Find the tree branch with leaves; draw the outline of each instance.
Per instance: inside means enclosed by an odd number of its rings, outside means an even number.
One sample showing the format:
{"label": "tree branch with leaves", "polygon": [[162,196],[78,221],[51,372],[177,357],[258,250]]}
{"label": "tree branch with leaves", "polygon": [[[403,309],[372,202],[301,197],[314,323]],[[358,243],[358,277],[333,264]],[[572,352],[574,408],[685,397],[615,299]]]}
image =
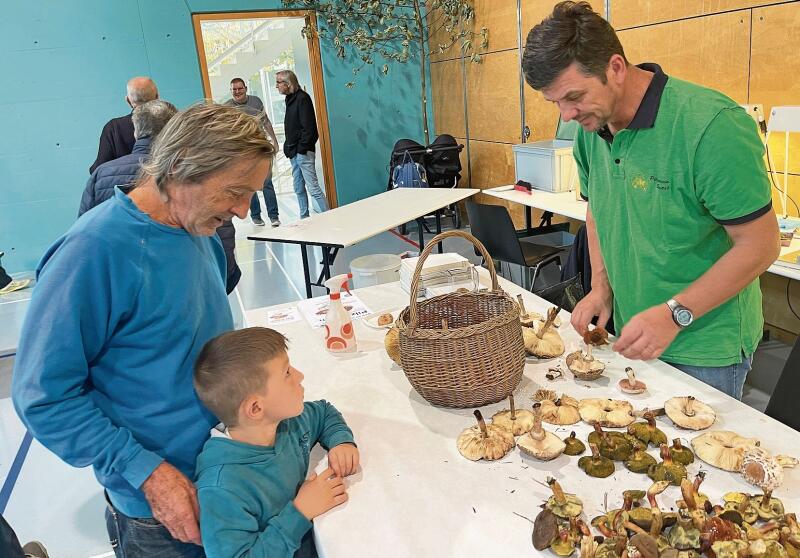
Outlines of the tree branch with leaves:
{"label": "tree branch with leaves", "polygon": [[[470,0],[283,0],[284,6],[316,10],[318,27],[308,25],[303,29],[304,36],[317,36],[329,42],[338,58],[345,60],[350,53],[360,62],[352,70],[354,79],[346,83],[346,87],[353,88],[358,75],[364,68],[375,64],[377,56],[383,59],[381,75],[388,75],[392,63],[404,64],[416,59],[420,65],[420,94],[425,144],[430,143],[427,113],[427,67],[432,53],[444,53],[458,45],[462,54],[475,64],[481,61],[480,51],[488,48],[488,29],[474,30],[474,10]],[[435,45],[429,44],[432,38],[443,40]]]}

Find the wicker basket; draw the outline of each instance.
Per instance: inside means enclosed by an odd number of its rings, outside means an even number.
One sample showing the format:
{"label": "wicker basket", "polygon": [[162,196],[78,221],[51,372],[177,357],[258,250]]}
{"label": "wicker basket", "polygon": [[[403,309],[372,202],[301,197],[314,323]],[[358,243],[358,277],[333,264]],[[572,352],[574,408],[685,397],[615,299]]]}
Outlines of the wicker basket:
{"label": "wicker basket", "polygon": [[[448,231],[433,238],[421,254],[412,280],[410,305],[401,313],[396,323],[400,334],[400,359],[406,376],[414,389],[425,399],[434,405],[459,408],[478,407],[502,400],[512,393],[521,380],[525,361],[525,352],[517,304],[500,289],[492,260],[485,248],[476,238],[462,231]],[[416,300],[423,263],[439,241],[454,236],[464,237],[476,246],[484,257],[491,275],[492,290],[488,292],[458,292],[437,296],[421,302]]]}

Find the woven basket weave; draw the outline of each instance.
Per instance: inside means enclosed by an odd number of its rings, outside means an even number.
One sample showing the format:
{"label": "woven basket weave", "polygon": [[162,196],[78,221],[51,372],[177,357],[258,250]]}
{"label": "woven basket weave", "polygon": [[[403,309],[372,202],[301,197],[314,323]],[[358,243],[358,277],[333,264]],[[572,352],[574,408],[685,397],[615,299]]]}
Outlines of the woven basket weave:
{"label": "woven basket weave", "polygon": [[[400,359],[406,376],[414,389],[425,399],[433,405],[458,408],[479,407],[502,400],[512,393],[521,380],[525,361],[525,352],[517,304],[500,289],[492,260],[485,248],[476,238],[462,231],[448,231],[433,238],[421,254],[412,280],[410,305],[400,315],[396,323],[400,336]],[[423,264],[437,243],[445,238],[459,236],[471,241],[482,254],[491,275],[492,290],[488,292],[456,292],[438,296],[420,302],[416,300]]]}

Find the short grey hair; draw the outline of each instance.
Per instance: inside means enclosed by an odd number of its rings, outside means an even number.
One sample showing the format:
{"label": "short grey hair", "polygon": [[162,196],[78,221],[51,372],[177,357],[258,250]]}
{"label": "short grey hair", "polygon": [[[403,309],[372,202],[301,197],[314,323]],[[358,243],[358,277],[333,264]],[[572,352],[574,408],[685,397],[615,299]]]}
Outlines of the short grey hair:
{"label": "short grey hair", "polygon": [[153,100],[158,98],[158,90],[154,81],[148,77],[134,77],[129,80],[127,84],[127,97],[133,107]]}
{"label": "short grey hair", "polygon": [[157,136],[167,123],[177,112],[176,106],[166,101],[156,99],[137,106],[133,109],[132,118],[134,129],[134,136],[136,140],[146,137],[153,139]]}
{"label": "short grey hair", "polygon": [[284,77],[288,80],[291,87],[292,92],[297,92],[300,88],[297,76],[292,70],[283,70],[276,72],[276,77],[280,76]]}
{"label": "short grey hair", "polygon": [[198,183],[244,159],[273,159],[276,149],[265,135],[258,119],[245,113],[237,108],[213,103],[205,104],[201,103],[179,112],[169,121],[153,143],[149,161],[142,166],[141,179],[152,178],[159,192],[166,195],[168,184],[172,182],[189,183]]}

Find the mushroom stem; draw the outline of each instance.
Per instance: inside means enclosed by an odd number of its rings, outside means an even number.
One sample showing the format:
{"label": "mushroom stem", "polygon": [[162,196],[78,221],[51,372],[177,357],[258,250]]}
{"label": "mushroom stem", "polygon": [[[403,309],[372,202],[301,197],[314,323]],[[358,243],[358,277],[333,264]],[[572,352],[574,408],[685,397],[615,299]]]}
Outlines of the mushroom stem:
{"label": "mushroom stem", "polygon": [[655,430],[656,428],[656,423],[654,415],[650,412],[646,412],[643,417],[647,422],[648,424],[648,428],[651,432]]}
{"label": "mushroom stem", "polygon": [[661,511],[656,500],[656,495],[661,493],[665,490],[669,483],[666,481],[654,482],[647,492],[647,497],[651,507],[652,520],[649,534],[655,538],[656,538],[660,535],[663,528],[663,519]]}
{"label": "mushroom stem", "polygon": [[761,501],[760,504],[762,507],[766,507],[769,505],[770,499],[771,501],[772,490],[764,490],[764,493]]}
{"label": "mushroom stem", "polygon": [[673,462],[671,454],[667,445],[665,444],[661,444],[660,449],[660,455],[663,461],[666,466],[672,465]]}
{"label": "mushroom stem", "polygon": [[541,406],[539,402],[533,404],[534,423],[532,428],[529,434],[534,440],[540,441],[544,439],[546,435],[546,433],[542,427]]}
{"label": "mushroom stem", "polygon": [[633,531],[638,534],[648,534],[647,531],[646,531],[634,523],[630,521],[624,521],[623,526],[627,529]]}
{"label": "mushroom stem", "polygon": [[681,491],[682,495],[687,507],[691,511],[697,510],[697,505],[695,497],[695,493],[693,484],[685,478],[681,482]]}
{"label": "mushroom stem", "polygon": [[473,413],[478,422],[481,432],[483,438],[487,438],[488,436],[487,428],[483,417],[480,411],[476,409]]}
{"label": "mushroom stem", "polygon": [[592,352],[592,346],[590,343],[586,343],[586,349],[587,347],[586,353],[586,357],[583,359],[589,361],[594,360],[594,358]]}
{"label": "mushroom stem", "polygon": [[597,519],[593,520],[592,524],[600,531],[602,535],[609,538],[615,536],[615,534],[611,527],[609,523],[608,516],[602,516],[602,519],[598,520]]}
{"label": "mushroom stem", "polygon": [[536,336],[541,339],[554,322],[558,314],[558,308],[552,308],[548,311],[546,319]]}
{"label": "mushroom stem", "polygon": [[636,384],[637,381],[636,378],[634,371],[631,367],[625,367],[625,372],[629,381],[632,386]]}
{"label": "mushroom stem", "polygon": [[690,417],[692,417],[695,415],[694,404],[695,399],[693,396],[689,396],[688,395],[687,400],[685,407],[685,414]]}
{"label": "mushroom stem", "polygon": [[514,399],[513,395],[509,395],[510,411],[510,418],[512,421],[516,420],[515,408]]}
{"label": "mushroom stem", "polygon": [[592,454],[592,456],[593,460],[597,460],[600,458],[599,449],[597,445],[592,443],[589,444]]}
{"label": "mushroom stem", "polygon": [[527,313],[523,298],[521,294],[518,294],[517,297],[518,302],[521,312],[522,315],[526,315]]}
{"label": "mushroom stem", "polygon": [[566,504],[566,497],[562,489],[557,481],[551,477],[547,477],[547,483],[550,487],[553,493],[555,501],[560,505]]}
{"label": "mushroom stem", "polygon": [[[699,471],[695,477],[693,485],[693,490],[697,493],[699,493],[699,489],[706,475],[705,471]],[[681,444],[679,439],[675,439],[673,442],[676,448],[681,449]]]}

